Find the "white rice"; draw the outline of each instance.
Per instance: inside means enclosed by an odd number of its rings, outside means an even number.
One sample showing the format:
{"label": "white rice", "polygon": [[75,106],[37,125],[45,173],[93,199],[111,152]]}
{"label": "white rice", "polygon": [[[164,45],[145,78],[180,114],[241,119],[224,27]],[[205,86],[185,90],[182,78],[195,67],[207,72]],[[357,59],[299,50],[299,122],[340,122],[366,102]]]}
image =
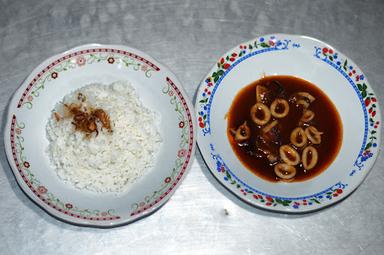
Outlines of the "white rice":
{"label": "white rice", "polygon": [[157,114],[144,106],[128,81],[119,81],[110,85],[92,84],[81,88],[65,96],[62,102],[58,103],[53,111],[62,112],[63,103],[76,103],[79,91],[86,96],[88,103],[94,107],[103,109],[109,115],[113,132],[111,133],[104,129],[97,136],[93,133],[91,139],[86,139],[84,133],[80,131],[75,131],[74,126],[71,122],[73,118],[65,118],[58,121],[52,116],[48,121],[46,129],[49,146],[47,151],[51,161],[55,167],[57,176],[66,183],[68,183],[81,190],[85,189],[94,192],[109,192],[116,193],[123,192],[149,169],[154,165],[156,155],[162,142],[157,126],[160,120]]}

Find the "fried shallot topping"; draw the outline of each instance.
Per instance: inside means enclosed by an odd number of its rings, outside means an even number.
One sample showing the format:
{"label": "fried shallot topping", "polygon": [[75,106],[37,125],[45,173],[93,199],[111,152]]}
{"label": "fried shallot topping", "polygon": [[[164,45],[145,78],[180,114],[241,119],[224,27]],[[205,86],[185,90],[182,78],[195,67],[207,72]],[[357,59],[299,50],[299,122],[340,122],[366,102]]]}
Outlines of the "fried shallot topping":
{"label": "fried shallot topping", "polygon": [[[99,108],[95,108],[91,107],[86,104],[86,98],[83,94],[79,93],[78,96],[79,103],[64,104],[64,118],[73,118],[71,123],[75,126],[75,130],[85,133],[86,137],[90,138],[95,131],[97,137],[99,132],[104,128],[111,132],[112,132],[111,122],[109,116],[103,109]],[[59,113],[55,112],[54,114],[56,121],[60,121],[61,117]]]}

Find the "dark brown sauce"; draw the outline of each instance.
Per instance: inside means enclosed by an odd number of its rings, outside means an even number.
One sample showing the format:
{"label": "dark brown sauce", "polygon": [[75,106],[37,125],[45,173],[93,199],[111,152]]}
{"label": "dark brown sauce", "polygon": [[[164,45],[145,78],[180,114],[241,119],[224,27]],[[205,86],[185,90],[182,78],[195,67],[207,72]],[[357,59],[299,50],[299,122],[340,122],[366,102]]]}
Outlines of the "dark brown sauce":
{"label": "dark brown sauce", "polygon": [[[310,125],[315,126],[319,131],[324,132],[321,136],[321,144],[313,145],[318,151],[318,161],[315,167],[310,170],[305,170],[301,162],[296,167],[296,176],[290,180],[294,182],[308,180],[318,175],[326,169],[333,161],[336,157],[341,146],[342,136],[342,124],[338,113],[335,106],[323,92],[313,84],[305,80],[291,76],[268,76],[254,82],[240,90],[233,101],[227,116],[228,120],[227,135],[233,150],[244,166],[257,176],[272,182],[282,181],[276,175],[274,171],[274,164],[271,164],[266,157],[261,157],[256,153],[257,149],[256,142],[260,137],[261,127],[256,125],[252,120],[250,114],[250,109],[256,102],[256,85],[262,85],[268,88],[272,82],[278,81],[284,89],[283,93],[279,96],[288,99],[293,94],[303,91],[308,92],[316,98],[310,105],[308,109],[314,112],[315,116]],[[278,119],[280,134],[280,141],[281,145],[290,144],[290,135],[293,129],[297,127],[303,111],[302,107],[297,107],[295,103],[289,102],[289,114],[282,119]],[[236,129],[245,122],[246,121],[251,130],[251,137],[248,141],[239,143],[235,141],[231,129]],[[297,148],[298,153],[301,154],[303,149]],[[277,112],[281,111],[277,106]],[[271,121],[276,118],[272,117]]]}

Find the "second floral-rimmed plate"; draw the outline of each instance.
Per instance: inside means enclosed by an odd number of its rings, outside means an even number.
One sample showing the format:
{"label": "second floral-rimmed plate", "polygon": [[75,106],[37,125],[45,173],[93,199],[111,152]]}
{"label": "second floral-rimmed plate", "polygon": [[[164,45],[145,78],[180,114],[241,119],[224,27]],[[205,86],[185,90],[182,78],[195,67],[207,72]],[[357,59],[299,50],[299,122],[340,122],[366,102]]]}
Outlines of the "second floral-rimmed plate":
{"label": "second floral-rimmed plate", "polygon": [[[196,117],[198,124],[198,146],[210,170],[219,182],[241,199],[253,205],[277,211],[292,212],[303,212],[315,210],[337,202],[355,190],[364,179],[373,165],[378,153],[380,138],[380,112],[376,97],[365,76],[358,66],[347,57],[331,46],[316,39],[304,36],[278,34],[262,36],[239,45],[229,51],[221,57],[201,83],[198,91],[195,105]],[[227,137],[227,121],[225,117],[237,92],[242,88],[259,79],[264,75],[291,75],[307,80],[319,87],[331,100],[335,105],[341,117],[343,132],[342,144],[337,157],[333,162],[322,174],[303,182],[282,183],[274,183],[266,181],[256,176],[244,167],[233,152]]]}
{"label": "second floral-rimmed plate", "polygon": [[[68,222],[82,225],[106,227],[115,226],[131,222],[149,214],[164,204],[172,195],[186,175],[194,156],[196,131],[193,108],[180,83],[173,73],[160,63],[143,52],[126,46],[90,44],[81,46],[49,58],[36,67],[14,94],[9,106],[4,135],[5,148],[9,163],[20,186],[29,197],[50,214]],[[91,193],[85,190],[76,189],[60,180],[57,176],[46,151],[49,143],[46,136],[45,127],[55,105],[66,95],[79,88],[92,83],[110,84],[120,80],[126,80],[131,83],[144,105],[160,114],[159,131],[163,141],[153,167],[125,192],[117,195],[109,193]]]}

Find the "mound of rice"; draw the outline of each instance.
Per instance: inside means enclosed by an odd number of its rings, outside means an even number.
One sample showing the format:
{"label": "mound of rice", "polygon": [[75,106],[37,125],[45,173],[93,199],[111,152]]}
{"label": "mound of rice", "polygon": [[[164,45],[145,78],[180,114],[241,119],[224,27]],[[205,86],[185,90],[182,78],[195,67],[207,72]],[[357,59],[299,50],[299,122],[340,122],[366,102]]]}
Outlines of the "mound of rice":
{"label": "mound of rice", "polygon": [[55,167],[57,175],[60,179],[81,190],[85,189],[94,192],[109,192],[118,193],[123,192],[149,169],[154,165],[156,156],[162,142],[158,129],[159,115],[144,106],[138,97],[130,83],[126,81],[119,81],[109,85],[93,84],[83,87],[65,96],[63,100],[57,104],[53,112],[61,112],[64,103],[69,104],[76,102],[78,93],[85,95],[89,104],[96,108],[101,108],[109,115],[113,131],[112,133],[105,130],[87,139],[82,132],[76,131],[71,118],[65,118],[58,121],[52,116],[48,121],[46,128],[47,137],[49,141],[47,152],[51,161]]}

